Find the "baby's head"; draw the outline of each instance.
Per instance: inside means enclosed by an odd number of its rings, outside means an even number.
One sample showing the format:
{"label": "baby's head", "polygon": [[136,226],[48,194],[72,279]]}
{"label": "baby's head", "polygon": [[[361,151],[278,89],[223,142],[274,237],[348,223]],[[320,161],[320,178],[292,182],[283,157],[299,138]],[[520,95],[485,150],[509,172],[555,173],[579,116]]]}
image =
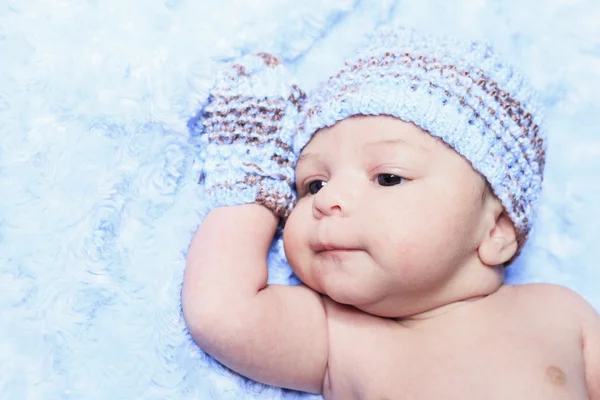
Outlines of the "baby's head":
{"label": "baby's head", "polygon": [[[336,300],[382,316],[409,315],[429,307],[491,292],[502,282],[502,266],[516,257],[529,235],[541,187],[546,149],[540,130],[541,118],[535,96],[522,77],[483,44],[424,37],[411,30],[383,28],[346,66],[308,97],[295,148],[299,156],[296,168],[296,185],[300,200],[287,221],[284,237],[289,263],[306,284]],[[403,310],[401,304],[412,304]]]}

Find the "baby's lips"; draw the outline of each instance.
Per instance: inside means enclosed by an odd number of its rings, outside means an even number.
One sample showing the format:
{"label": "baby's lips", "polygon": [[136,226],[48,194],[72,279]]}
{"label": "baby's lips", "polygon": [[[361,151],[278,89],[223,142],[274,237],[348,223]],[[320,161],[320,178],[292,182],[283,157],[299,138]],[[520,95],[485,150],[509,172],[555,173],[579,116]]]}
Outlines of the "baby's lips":
{"label": "baby's lips", "polygon": [[361,250],[355,247],[333,242],[324,242],[318,241],[320,242],[313,242],[309,244],[311,250],[317,253],[325,251],[344,250]]}

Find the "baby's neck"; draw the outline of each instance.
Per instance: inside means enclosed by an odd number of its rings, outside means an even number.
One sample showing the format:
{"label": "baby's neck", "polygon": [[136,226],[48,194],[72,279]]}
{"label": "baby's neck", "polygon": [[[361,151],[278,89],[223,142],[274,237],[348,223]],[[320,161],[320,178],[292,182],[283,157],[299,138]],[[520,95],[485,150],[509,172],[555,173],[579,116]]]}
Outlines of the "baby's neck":
{"label": "baby's neck", "polygon": [[504,284],[504,275],[505,271],[503,266],[492,267],[479,264],[472,264],[472,266],[461,269],[461,273],[455,277],[451,284],[436,293],[426,297],[422,303],[420,309],[415,309],[414,313],[399,314],[395,320],[404,324],[417,324],[429,320],[433,320],[444,315],[453,313],[461,310],[470,308],[471,305],[484,300],[489,296],[501,289]]}
{"label": "baby's neck", "polygon": [[462,299],[444,304],[418,313],[393,319],[406,327],[413,327],[428,321],[432,321],[452,313],[466,311],[472,306],[487,299],[491,296],[505,289],[505,285],[502,284],[492,292],[482,295],[478,295]]}
{"label": "baby's neck", "polygon": [[433,288],[420,288],[412,290],[397,290],[367,304],[352,305],[365,313],[395,320],[399,322],[414,323],[421,323],[428,320],[436,319],[446,314],[453,313],[464,308],[471,308],[469,305],[482,301],[487,297],[496,292],[503,286],[504,272],[502,267],[475,266],[462,268],[444,285]]}
{"label": "baby's neck", "polygon": [[447,304],[409,316],[398,318],[395,319],[399,322],[406,323],[410,323],[422,321],[432,319],[451,312],[459,308],[462,308],[487,297],[487,295],[482,295],[457,301]]}

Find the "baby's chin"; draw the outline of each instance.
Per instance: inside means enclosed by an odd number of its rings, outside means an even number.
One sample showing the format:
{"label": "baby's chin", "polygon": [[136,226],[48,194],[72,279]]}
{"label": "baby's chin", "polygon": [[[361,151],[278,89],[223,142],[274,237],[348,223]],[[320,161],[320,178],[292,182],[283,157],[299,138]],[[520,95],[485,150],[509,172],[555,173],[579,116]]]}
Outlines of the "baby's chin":
{"label": "baby's chin", "polygon": [[386,318],[403,318],[403,313],[399,311],[398,307],[395,306],[389,303],[385,298],[380,301],[366,304],[362,304],[354,305],[355,308],[363,312],[377,317]]}
{"label": "baby's chin", "polygon": [[422,311],[420,307],[425,306],[421,302],[406,300],[403,301],[397,296],[392,293],[382,292],[373,287],[369,287],[366,285],[358,290],[336,290],[328,287],[315,289],[309,285],[307,286],[323,295],[340,304],[351,306],[358,310],[370,315],[383,318],[403,318]]}
{"label": "baby's chin", "polygon": [[376,289],[372,288],[367,285],[363,285],[357,288],[353,288],[352,285],[332,285],[324,281],[321,285],[307,284],[307,286],[319,293],[329,298],[337,303],[353,307],[357,309],[376,316],[385,316],[379,315],[378,311],[381,307],[380,305],[388,302],[388,296],[382,293],[379,293]]}

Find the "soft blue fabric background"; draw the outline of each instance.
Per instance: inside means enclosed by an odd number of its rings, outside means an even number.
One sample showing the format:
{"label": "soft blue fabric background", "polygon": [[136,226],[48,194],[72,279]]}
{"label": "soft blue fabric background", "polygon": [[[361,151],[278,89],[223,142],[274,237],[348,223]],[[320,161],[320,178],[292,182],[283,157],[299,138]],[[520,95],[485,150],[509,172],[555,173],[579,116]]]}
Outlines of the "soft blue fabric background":
{"label": "soft blue fabric background", "polygon": [[[486,39],[527,73],[542,94],[546,106],[550,139],[545,190],[537,228],[521,259],[510,268],[510,282],[555,282],[575,289],[600,309],[600,105],[600,2],[593,0],[451,0],[352,0],[195,0],[0,0],[0,399],[249,399],[318,398],[267,388],[235,376],[199,351],[188,336],[180,313],[180,288],[187,245],[205,210],[195,180],[193,143],[189,140],[186,123],[206,97],[212,72],[223,62],[251,51],[270,51],[283,57],[303,87],[310,89],[335,68],[358,33],[369,31],[377,22],[392,19],[456,36]],[[271,259],[272,281],[287,282],[289,269],[274,253]]]}

